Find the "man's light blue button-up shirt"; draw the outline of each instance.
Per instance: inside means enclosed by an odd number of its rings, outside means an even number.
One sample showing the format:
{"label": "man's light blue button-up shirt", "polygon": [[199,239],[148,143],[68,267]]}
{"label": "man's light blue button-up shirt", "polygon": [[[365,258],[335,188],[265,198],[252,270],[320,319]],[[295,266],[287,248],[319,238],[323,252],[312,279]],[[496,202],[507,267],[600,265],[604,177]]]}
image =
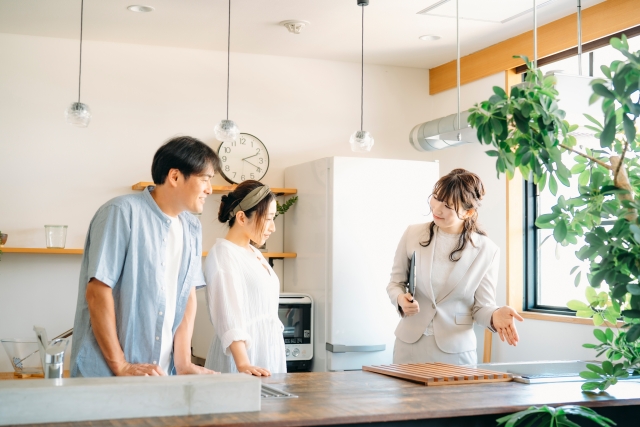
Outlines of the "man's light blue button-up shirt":
{"label": "man's light blue button-up shirt", "polygon": [[[163,314],[165,310],[164,274],[167,238],[171,221],[169,216],[163,213],[151,195],[151,187],[138,194],[120,196],[109,201],[98,210],[91,222],[85,244],[81,268],[71,356],[71,376],[97,377],[113,375],[103,356],[92,330],[85,293],[88,282],[94,277],[112,288],[115,306],[117,335],[126,359],[130,363],[159,363],[162,340]],[[182,321],[191,288],[205,284],[202,269],[202,257],[201,225],[198,219],[190,213],[184,212],[179,215],[184,229],[183,255],[178,277],[175,319],[173,326],[173,334]]]}

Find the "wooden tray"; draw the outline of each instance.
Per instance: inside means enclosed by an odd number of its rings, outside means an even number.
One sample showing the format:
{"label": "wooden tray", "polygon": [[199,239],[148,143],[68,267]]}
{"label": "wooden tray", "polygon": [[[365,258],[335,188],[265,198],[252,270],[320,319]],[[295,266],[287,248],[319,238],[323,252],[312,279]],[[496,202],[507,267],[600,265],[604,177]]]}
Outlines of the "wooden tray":
{"label": "wooden tray", "polygon": [[482,383],[501,382],[513,381],[513,375],[506,373],[479,369],[463,366],[439,363],[425,363],[421,364],[398,364],[371,366],[363,366],[363,371],[367,371],[395,377],[421,383],[430,386]]}

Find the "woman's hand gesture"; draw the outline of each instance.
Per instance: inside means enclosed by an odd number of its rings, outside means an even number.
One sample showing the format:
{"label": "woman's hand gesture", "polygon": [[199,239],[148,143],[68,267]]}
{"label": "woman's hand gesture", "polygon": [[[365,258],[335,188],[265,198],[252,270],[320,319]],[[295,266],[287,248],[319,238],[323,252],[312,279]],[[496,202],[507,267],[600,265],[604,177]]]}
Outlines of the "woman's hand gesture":
{"label": "woman's hand gesture", "polygon": [[492,317],[492,324],[494,328],[498,333],[502,341],[507,341],[509,345],[516,346],[519,340],[519,338],[516,327],[514,322],[514,318],[520,321],[524,320],[514,309],[508,306],[504,306],[493,312]]}
{"label": "woman's hand gesture", "polygon": [[398,305],[401,309],[405,317],[406,316],[411,316],[416,314],[420,311],[418,302],[412,296],[410,293],[398,295],[397,301]]}

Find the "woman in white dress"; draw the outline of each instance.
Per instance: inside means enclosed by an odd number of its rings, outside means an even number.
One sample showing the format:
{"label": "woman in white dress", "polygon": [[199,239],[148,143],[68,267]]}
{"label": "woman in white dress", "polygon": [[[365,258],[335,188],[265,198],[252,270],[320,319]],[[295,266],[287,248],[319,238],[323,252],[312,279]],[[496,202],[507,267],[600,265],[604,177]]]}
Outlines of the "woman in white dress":
{"label": "woman in white dress", "polygon": [[258,376],[269,376],[273,373],[286,373],[286,360],[283,336],[283,326],[278,316],[280,283],[278,278],[264,257],[251,243],[261,246],[275,230],[274,219],[276,212],[276,199],[269,187],[251,179],[242,183],[232,192],[222,197],[218,215],[219,221],[230,226],[225,239],[218,239],[209,252],[204,267],[207,302],[211,319],[215,332],[205,363],[207,368],[224,373],[242,372]]}
{"label": "woman in white dress", "polygon": [[[436,362],[463,365],[476,364],[476,338],[473,328],[475,322],[498,334],[502,340],[511,345],[517,345],[519,338],[513,319],[524,320],[515,310],[508,306],[497,307],[495,299],[500,257],[498,246],[489,239],[477,223],[480,201],[485,193],[484,186],[477,175],[463,169],[456,169],[439,179],[429,200],[434,222],[409,226],[400,240],[396,253],[387,292],[392,303],[402,317],[395,332],[394,363],[417,363]],[[405,286],[408,280],[411,259],[414,252],[416,257],[416,285],[414,295],[406,293]]]}

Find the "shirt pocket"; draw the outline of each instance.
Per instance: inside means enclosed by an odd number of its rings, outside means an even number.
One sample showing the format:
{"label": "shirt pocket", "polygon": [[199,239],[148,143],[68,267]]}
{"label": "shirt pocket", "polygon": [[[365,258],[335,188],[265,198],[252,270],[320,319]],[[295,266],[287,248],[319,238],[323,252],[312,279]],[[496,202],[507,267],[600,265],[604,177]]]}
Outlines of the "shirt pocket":
{"label": "shirt pocket", "polygon": [[469,313],[456,313],[455,318],[455,323],[458,325],[469,325],[473,324],[473,318],[471,314]]}

